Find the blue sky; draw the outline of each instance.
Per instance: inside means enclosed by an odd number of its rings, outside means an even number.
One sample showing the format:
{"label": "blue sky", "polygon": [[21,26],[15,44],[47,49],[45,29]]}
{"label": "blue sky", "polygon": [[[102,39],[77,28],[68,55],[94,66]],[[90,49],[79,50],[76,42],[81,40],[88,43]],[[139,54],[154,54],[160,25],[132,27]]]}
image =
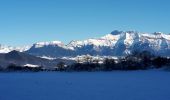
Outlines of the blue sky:
{"label": "blue sky", "polygon": [[170,33],[170,1],[168,0],[0,0],[0,44],[19,46],[30,44],[41,41],[48,41],[59,40],[67,43],[71,40],[79,40],[86,39],[92,37],[99,37],[109,33],[114,30],[136,30],[142,32],[152,32],[159,31],[167,33]]}

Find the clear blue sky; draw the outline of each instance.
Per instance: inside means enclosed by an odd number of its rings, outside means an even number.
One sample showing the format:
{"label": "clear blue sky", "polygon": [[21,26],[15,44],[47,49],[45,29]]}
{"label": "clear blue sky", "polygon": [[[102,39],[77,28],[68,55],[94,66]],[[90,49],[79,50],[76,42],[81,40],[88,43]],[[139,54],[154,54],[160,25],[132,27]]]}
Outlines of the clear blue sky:
{"label": "clear blue sky", "polygon": [[99,37],[109,33],[114,30],[136,30],[142,32],[150,32],[159,31],[163,32],[170,33],[170,0],[0,0],[0,44],[5,44],[9,45],[20,46],[37,42],[42,41],[48,41],[59,40],[67,43],[71,40],[78,40],[85,39],[91,37]]}

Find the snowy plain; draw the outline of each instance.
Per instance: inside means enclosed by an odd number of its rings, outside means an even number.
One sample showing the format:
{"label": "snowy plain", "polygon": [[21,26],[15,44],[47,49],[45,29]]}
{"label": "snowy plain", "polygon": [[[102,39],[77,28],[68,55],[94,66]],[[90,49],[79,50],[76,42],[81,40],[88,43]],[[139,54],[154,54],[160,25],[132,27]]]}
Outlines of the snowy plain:
{"label": "snowy plain", "polygon": [[28,73],[0,73],[0,100],[170,100],[170,72],[157,70],[151,70],[147,71],[124,71],[102,72],[48,72]]}

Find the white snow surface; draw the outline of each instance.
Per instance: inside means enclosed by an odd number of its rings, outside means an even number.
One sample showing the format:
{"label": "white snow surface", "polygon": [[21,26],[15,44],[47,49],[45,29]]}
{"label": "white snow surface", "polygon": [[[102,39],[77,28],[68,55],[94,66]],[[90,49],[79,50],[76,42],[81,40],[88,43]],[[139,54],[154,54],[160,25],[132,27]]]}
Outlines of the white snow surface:
{"label": "white snow surface", "polygon": [[0,100],[170,100],[170,72],[148,70],[150,71],[124,71],[102,72],[49,72],[29,73],[0,73]]}
{"label": "white snow surface", "polygon": [[45,59],[52,60],[57,59],[52,57],[46,56],[41,56],[43,57],[39,57]]}
{"label": "white snow surface", "polygon": [[57,46],[62,46],[60,47],[65,46],[63,45],[65,44],[60,41],[51,41],[49,42],[39,42],[35,44],[35,47],[38,48],[50,45]]}
{"label": "white snow surface", "polygon": [[25,66],[34,68],[39,67],[39,65],[27,64],[23,65]]}

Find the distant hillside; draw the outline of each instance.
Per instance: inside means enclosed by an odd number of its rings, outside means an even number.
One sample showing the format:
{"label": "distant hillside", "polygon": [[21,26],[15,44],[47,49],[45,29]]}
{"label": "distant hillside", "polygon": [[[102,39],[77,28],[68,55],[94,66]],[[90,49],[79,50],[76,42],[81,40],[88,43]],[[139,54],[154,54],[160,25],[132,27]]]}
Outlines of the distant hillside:
{"label": "distant hillside", "polygon": [[55,67],[58,63],[62,61],[63,62],[67,63],[71,63],[74,61],[68,60],[59,59],[51,60],[45,59],[37,57],[35,57],[35,56],[20,52],[13,50],[15,51],[12,51],[8,53],[4,54],[0,54],[0,66],[2,67],[6,67],[11,64],[22,65],[31,64],[35,65],[39,65],[47,68]]}

